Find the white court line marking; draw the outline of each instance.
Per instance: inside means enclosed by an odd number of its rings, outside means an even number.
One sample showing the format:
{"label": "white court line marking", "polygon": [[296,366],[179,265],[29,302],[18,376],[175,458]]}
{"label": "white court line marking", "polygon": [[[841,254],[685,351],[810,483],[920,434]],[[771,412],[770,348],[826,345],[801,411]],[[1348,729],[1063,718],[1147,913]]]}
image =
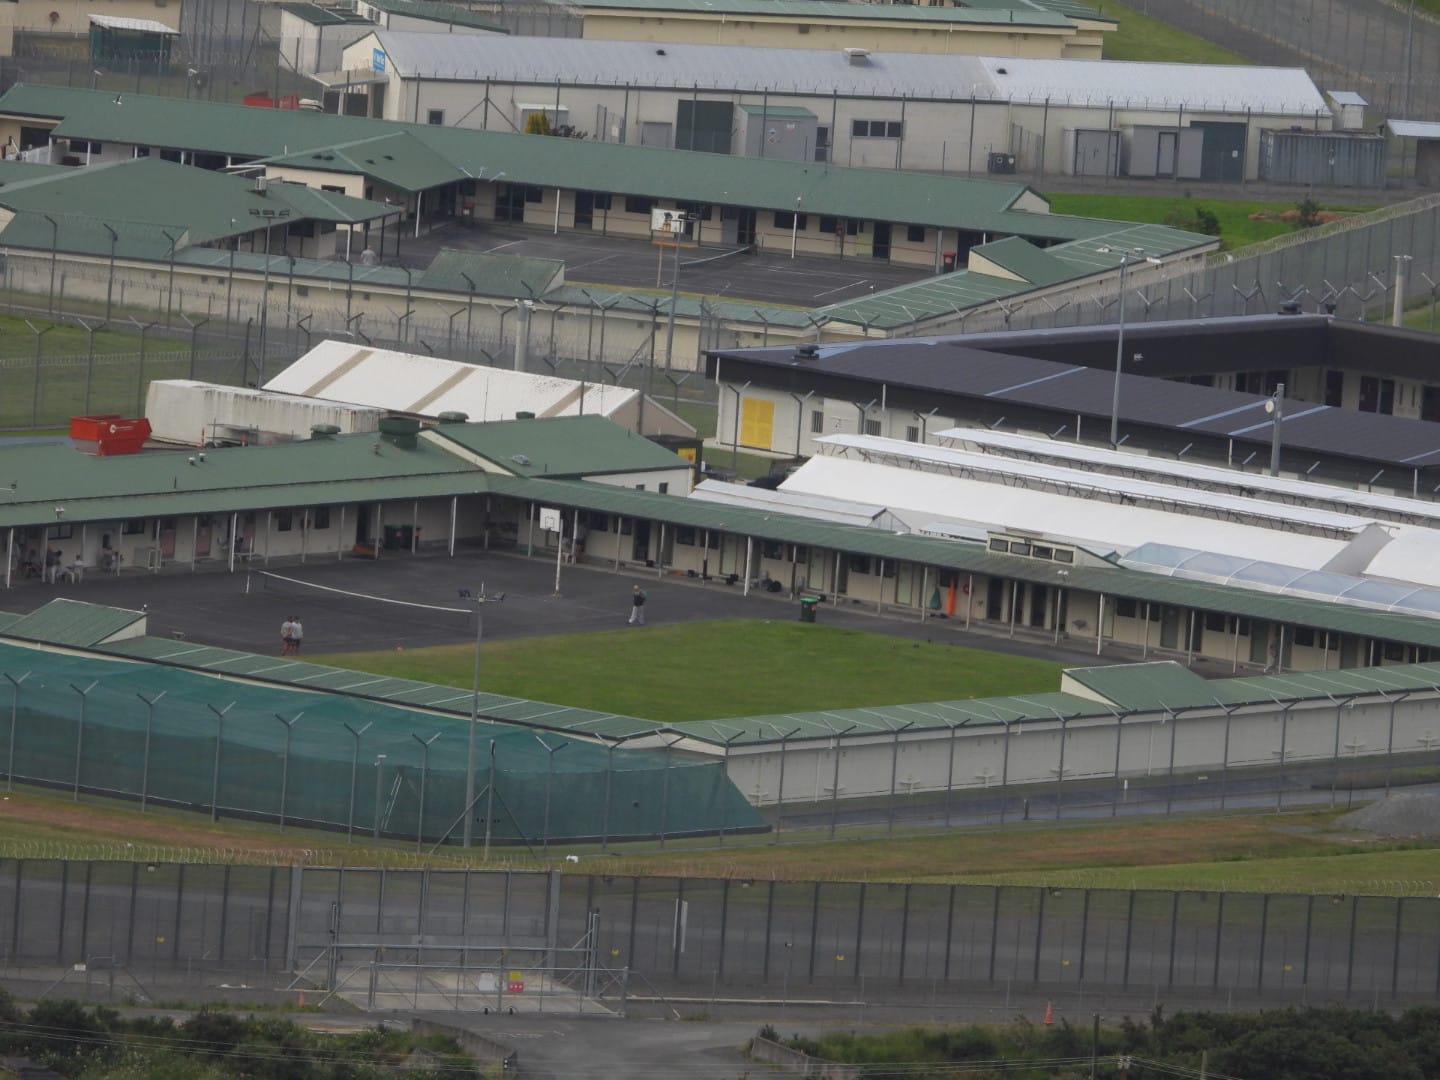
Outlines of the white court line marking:
{"label": "white court line marking", "polygon": [[506,248],[516,246],[524,242],[520,240],[513,240],[508,242],[484,249],[480,253],[492,253],[500,251]]}
{"label": "white court line marking", "polygon": [[818,292],[814,294],[817,297],[829,295],[833,293],[842,291],[846,289],[858,287],[866,284],[869,279],[859,279],[849,283],[838,286],[834,288]]}

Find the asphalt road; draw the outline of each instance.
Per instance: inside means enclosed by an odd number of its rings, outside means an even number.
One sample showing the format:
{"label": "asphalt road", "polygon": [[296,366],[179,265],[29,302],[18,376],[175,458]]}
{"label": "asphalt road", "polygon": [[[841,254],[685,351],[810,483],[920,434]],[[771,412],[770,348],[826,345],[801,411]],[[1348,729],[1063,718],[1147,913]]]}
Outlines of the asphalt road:
{"label": "asphalt road", "polygon": [[[488,640],[621,628],[628,619],[631,584],[642,582],[650,596],[646,611],[650,625],[739,618],[798,619],[798,604],[786,597],[754,592],[745,598],[739,586],[628,572],[618,574],[603,566],[563,567],[560,597],[554,595],[555,566],[549,559],[459,550],[454,560],[441,554],[386,556],[379,560],[315,558],[302,565],[274,562],[268,572],[292,580],[266,577],[263,565],[232,574],[216,569],[191,573],[183,564],[156,574],[128,570],[119,577],[90,572],[81,585],[20,582],[0,599],[0,609],[27,613],[58,596],[149,612],[148,633],[165,638],[177,633],[194,642],[262,653],[278,650],[279,625],[287,614],[299,614],[305,626],[306,652],[362,651],[474,641],[475,625],[458,590],[504,593],[504,601],[485,605],[484,636]],[[1095,663],[1093,649],[1055,650],[1050,644],[964,630],[961,623],[876,614],[868,604],[822,605],[818,619],[825,624],[1087,665]],[[433,611],[370,599],[355,599],[328,590],[344,590],[454,610]],[[297,581],[327,587],[314,590]]]}

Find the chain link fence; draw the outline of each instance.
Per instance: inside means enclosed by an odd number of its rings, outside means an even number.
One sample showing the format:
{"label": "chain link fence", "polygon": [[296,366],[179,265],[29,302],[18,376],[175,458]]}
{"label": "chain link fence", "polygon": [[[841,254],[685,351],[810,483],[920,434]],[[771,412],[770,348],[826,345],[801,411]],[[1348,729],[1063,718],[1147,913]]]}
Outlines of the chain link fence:
{"label": "chain link fence", "polygon": [[315,869],[7,860],[0,863],[0,978],[17,989],[41,995],[148,1002],[165,994],[247,1001],[345,998],[363,1009],[623,1011],[630,990],[663,996],[927,1008],[1039,991],[1061,1003],[1125,996],[1208,1005],[1354,1003],[1380,1007],[1431,1000],[1440,990],[1440,901],[1432,896],[1275,893],[828,881],[773,881],[456,870]]}
{"label": "chain link fence", "polygon": [[1440,52],[1440,21],[1408,0],[1144,0],[1132,5],[1142,12],[1226,48],[1262,65],[1304,67],[1324,90],[1358,90],[1380,117],[1430,117],[1440,108],[1440,73],[1432,61]]}

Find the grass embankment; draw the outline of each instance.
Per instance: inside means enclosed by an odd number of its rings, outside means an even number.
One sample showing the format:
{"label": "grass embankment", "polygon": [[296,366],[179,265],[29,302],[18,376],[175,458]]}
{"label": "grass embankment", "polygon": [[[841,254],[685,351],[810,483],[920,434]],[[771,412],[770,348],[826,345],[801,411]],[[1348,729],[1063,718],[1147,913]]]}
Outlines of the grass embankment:
{"label": "grass embankment", "polygon": [[[670,723],[758,714],[847,708],[1057,690],[1062,664],[1023,657],[824,626],[819,625],[763,620],[716,621],[486,643],[482,656],[483,686],[487,691],[630,715]],[[340,654],[312,658],[317,662],[459,687],[473,685],[473,647],[464,645],[391,652]]]}
{"label": "grass embankment", "polygon": [[[1147,195],[1069,193],[1047,193],[1053,213],[1156,224],[1172,224],[1181,228],[1192,228],[1195,209],[1202,208],[1215,215],[1219,225],[1222,250],[1230,250],[1293,233],[1296,227],[1294,222],[1280,217],[1297,211],[1293,202],[1188,197],[1181,181],[1173,194]],[[1373,210],[1374,206],[1322,204],[1320,213],[1359,214]]]}
{"label": "grass embankment", "polygon": [[[605,874],[722,877],[756,880],[853,880],[1221,891],[1431,896],[1440,891],[1440,849],[1373,840],[1337,829],[1331,811],[1082,823],[1014,823],[997,832],[951,834],[839,843],[806,842],[800,833],[787,833],[778,846],[768,837],[729,837],[723,849],[714,839],[670,844],[667,850],[628,847],[602,861]],[[580,844],[557,847],[548,863],[521,849],[495,849],[488,864],[455,848],[434,855],[401,843],[374,844],[364,837],[349,846],[337,834],[224,822],[212,825],[202,816],[164,810],[141,815],[130,803],[83,803],[23,790],[0,803],[0,857],[262,865],[555,868],[590,873],[600,865],[585,857],[578,867],[561,861],[565,853],[588,854]]]}
{"label": "grass embankment", "polygon": [[1103,48],[1104,59],[1119,61],[1175,62],[1237,65],[1251,63],[1246,58],[1197,36],[1171,26],[1134,8],[1107,0],[1093,5],[1103,14],[1118,20],[1118,29],[1106,35]]}

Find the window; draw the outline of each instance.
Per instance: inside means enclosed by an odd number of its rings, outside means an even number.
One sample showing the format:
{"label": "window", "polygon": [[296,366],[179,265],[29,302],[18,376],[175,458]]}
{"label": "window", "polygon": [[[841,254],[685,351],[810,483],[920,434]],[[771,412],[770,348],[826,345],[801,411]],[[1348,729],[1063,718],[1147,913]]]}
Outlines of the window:
{"label": "window", "polygon": [[792,561],[799,563],[808,563],[809,559],[808,547],[804,546],[796,546],[792,548]]}
{"label": "window", "polygon": [[810,432],[813,434],[823,434],[824,430],[824,414],[822,410],[812,410],[810,416]]}
{"label": "window", "polygon": [[926,228],[922,225],[907,225],[907,242],[914,243],[923,243],[926,238]]}
{"label": "window", "polygon": [[675,543],[680,546],[695,546],[696,542],[696,531],[694,527],[684,526],[675,526]]}
{"label": "window", "polygon": [[73,529],[75,528],[70,524],[52,525],[48,531],[49,538],[53,540],[63,540],[72,539],[74,534]]}
{"label": "window", "polygon": [[122,535],[131,536],[144,535],[146,528],[146,523],[145,519],[129,519],[124,522],[122,526]]}
{"label": "window", "polygon": [[803,213],[797,214],[786,211],[774,213],[774,227],[778,229],[804,231],[808,226],[808,215]]}
{"label": "window", "polygon": [[762,541],[761,546],[761,554],[763,558],[777,560],[784,560],[785,556],[785,544],[773,541]]}
{"label": "window", "polygon": [[668,494],[668,489],[669,487],[668,482],[658,482],[658,492],[662,494]]}
{"label": "window", "polygon": [[902,137],[902,123],[898,121],[872,120],[852,120],[852,137],[861,138],[890,138],[897,139]]}
{"label": "window", "polygon": [[1225,632],[1228,627],[1228,618],[1225,614],[1216,612],[1206,612],[1203,618],[1203,626],[1206,631],[1217,632]]}
{"label": "window", "polygon": [[612,197],[610,192],[594,192],[592,195],[592,204],[594,209],[606,211],[610,210]]}
{"label": "window", "polygon": [[998,553],[1008,553],[1009,549],[1009,545],[1008,541],[998,538],[990,538],[988,546],[990,551]]}
{"label": "window", "polygon": [[277,532],[287,532],[292,530],[293,522],[293,512],[288,509],[275,511],[275,520]]}
{"label": "window", "polygon": [[1137,602],[1131,598],[1116,597],[1114,601],[1114,613],[1116,617],[1125,618],[1137,618]]}
{"label": "window", "polygon": [[818,220],[818,228],[821,233],[826,234],[836,233],[841,227],[840,219],[834,216],[821,215]]}
{"label": "window", "polygon": [[1069,564],[1073,564],[1074,560],[1074,550],[1056,548],[1053,553],[1053,561]]}
{"label": "window", "polygon": [[863,424],[863,434],[870,436],[881,436],[881,421],[866,418]]}
{"label": "window", "polygon": [[853,573],[867,575],[871,573],[870,558],[867,556],[855,554],[848,555],[847,565],[850,572]]}
{"label": "window", "polygon": [[524,190],[525,194],[525,201],[528,203],[539,203],[543,201],[543,189],[538,186],[526,186]]}
{"label": "window", "polygon": [[1316,644],[1316,634],[1314,628],[1304,627],[1295,627],[1293,634],[1293,643],[1295,646],[1312,647]]}
{"label": "window", "polygon": [[438,109],[432,109],[427,111],[427,122],[429,125],[440,126],[444,126],[444,119],[445,115],[444,110]]}
{"label": "window", "polygon": [[649,215],[656,204],[656,199],[647,197],[635,196],[626,196],[624,204],[625,212],[635,214]]}
{"label": "window", "polygon": [[69,141],[70,152],[74,154],[86,154],[99,155],[102,151],[103,147],[102,143],[95,141],[77,140],[73,139]]}
{"label": "window", "polygon": [[633,534],[633,519],[621,517],[619,532],[622,535],[628,536]]}
{"label": "window", "polygon": [[1407,647],[1400,643],[1390,641],[1382,642],[1382,658],[1389,661],[1403,662],[1407,660]]}
{"label": "window", "polygon": [[1054,551],[1053,547],[1042,545],[1035,545],[1032,552],[1033,558],[1049,560],[1053,559]]}
{"label": "window", "polygon": [[312,519],[312,523],[311,527],[316,530],[325,530],[330,528],[331,522],[331,510],[329,506],[322,506],[314,509]]}
{"label": "window", "polygon": [[1010,545],[1010,552],[1012,555],[1027,556],[1031,555],[1031,546],[1029,542],[1025,541],[1012,541]]}

